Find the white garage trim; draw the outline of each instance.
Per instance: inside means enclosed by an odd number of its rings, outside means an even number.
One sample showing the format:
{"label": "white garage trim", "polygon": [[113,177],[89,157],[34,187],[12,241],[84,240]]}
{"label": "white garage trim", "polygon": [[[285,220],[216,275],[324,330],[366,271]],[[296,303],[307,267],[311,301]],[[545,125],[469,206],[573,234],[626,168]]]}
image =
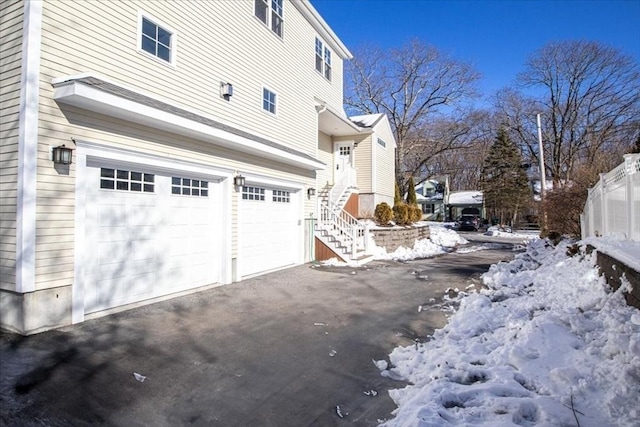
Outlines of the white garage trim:
{"label": "white garage trim", "polygon": [[88,178],[91,166],[107,165],[111,167],[125,166],[129,168],[139,165],[145,171],[158,172],[164,175],[176,174],[181,177],[191,175],[206,178],[217,185],[220,193],[219,200],[224,208],[220,208],[220,220],[218,261],[220,266],[219,279],[220,283],[226,284],[231,282],[231,213],[232,175],[231,171],[200,164],[174,160],[127,150],[104,147],[99,144],[85,141],[75,141],[77,146],[76,161],[76,204],[75,219],[76,223],[75,244],[75,270],[74,285],[72,289],[72,323],[84,322],[87,283],[88,277],[85,254],[92,250],[86,237],[87,197],[89,193],[89,186],[93,184]]}
{"label": "white garage trim", "polygon": [[[66,104],[155,128],[219,145],[235,150],[271,159],[280,162],[309,170],[322,170],[327,166],[305,153],[298,152],[256,135],[242,135],[232,131],[229,126],[215,125],[198,111],[192,111],[183,106],[147,95],[134,88],[128,88],[92,73],[51,79],[55,89],[54,98],[57,102]],[[117,92],[112,93],[105,89],[105,84],[109,86]],[[123,96],[123,91],[128,91],[130,98]],[[166,105],[162,108],[158,108],[158,102]],[[96,80],[104,84],[92,84]],[[177,114],[178,110],[185,114]]]}

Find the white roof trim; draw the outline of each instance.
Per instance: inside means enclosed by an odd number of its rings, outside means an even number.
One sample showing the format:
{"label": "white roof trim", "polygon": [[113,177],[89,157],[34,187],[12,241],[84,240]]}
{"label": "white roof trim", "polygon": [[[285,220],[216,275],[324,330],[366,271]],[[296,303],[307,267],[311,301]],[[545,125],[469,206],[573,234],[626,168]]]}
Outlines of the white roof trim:
{"label": "white roof trim", "polygon": [[[156,108],[106,92],[95,87],[75,80],[76,77],[59,78],[52,81],[55,88],[54,98],[57,102],[71,105],[124,120],[141,124],[188,137],[222,146],[309,170],[322,170],[326,168],[325,164],[317,160],[309,158],[264,144],[254,140],[183,117],[173,113]],[[181,108],[174,104],[169,104],[177,108]]]}

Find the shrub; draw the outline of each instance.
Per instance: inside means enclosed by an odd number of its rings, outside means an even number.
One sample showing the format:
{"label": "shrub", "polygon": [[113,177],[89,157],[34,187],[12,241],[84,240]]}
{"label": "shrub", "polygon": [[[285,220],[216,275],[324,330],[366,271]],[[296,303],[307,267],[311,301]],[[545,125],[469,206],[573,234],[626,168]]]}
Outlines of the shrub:
{"label": "shrub", "polygon": [[415,190],[415,186],[413,177],[412,175],[409,179],[408,185],[407,196],[407,203],[410,205],[416,205],[417,203],[417,196]]}
{"label": "shrub", "polygon": [[400,190],[397,180],[395,183],[394,206],[402,202],[402,199],[400,194]]}
{"label": "shrub", "polygon": [[415,204],[409,206],[411,209],[411,222],[414,223],[422,220],[423,212],[422,214],[422,209],[419,205]]}
{"label": "shrub", "polygon": [[393,218],[393,212],[390,206],[387,203],[383,202],[376,206],[375,210],[374,215],[375,220],[378,225],[388,225]]}
{"label": "shrub", "polygon": [[400,202],[393,207],[393,214],[397,225],[407,225],[411,223],[410,213],[409,211],[409,207],[406,203]]}

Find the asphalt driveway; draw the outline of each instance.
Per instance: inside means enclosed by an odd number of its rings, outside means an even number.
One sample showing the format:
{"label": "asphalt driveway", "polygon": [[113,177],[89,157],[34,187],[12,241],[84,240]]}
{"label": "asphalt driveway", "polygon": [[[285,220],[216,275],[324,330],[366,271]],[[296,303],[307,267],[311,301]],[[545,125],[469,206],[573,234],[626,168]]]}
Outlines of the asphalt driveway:
{"label": "asphalt driveway", "polygon": [[448,287],[464,288],[473,283],[479,285],[478,277],[493,263],[514,256],[509,249],[494,249],[402,263],[377,261],[362,268],[301,266],[237,283],[29,337],[0,333],[0,424],[32,426],[108,425],[119,426],[340,426],[345,425],[372,426],[390,417],[395,406],[386,392],[404,384],[384,377],[371,360],[385,359],[394,347],[426,340],[435,329],[445,325],[447,312],[442,310],[443,296]]}

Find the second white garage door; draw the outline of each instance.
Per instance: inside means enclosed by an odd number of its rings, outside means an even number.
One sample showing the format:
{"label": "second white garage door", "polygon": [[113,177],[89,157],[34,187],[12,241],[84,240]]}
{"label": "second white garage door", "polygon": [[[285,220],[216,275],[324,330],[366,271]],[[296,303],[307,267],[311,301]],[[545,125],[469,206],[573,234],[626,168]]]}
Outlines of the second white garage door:
{"label": "second white garage door", "polygon": [[240,204],[239,227],[239,272],[241,276],[245,277],[293,265],[299,262],[302,238],[301,234],[300,215],[301,209],[299,191],[256,185],[249,185],[242,188],[242,198]]}

